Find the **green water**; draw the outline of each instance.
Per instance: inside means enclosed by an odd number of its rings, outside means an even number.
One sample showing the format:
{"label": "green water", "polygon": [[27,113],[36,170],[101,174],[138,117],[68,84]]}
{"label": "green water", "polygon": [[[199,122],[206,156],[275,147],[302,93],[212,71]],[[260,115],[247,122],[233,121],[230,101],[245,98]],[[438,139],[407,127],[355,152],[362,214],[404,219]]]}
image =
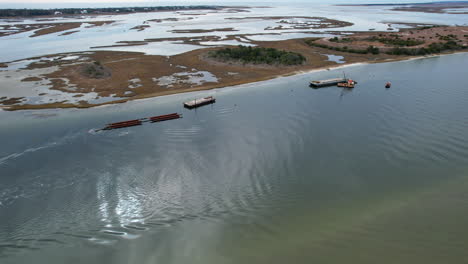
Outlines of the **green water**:
{"label": "green water", "polygon": [[[465,83],[468,54],[460,54],[403,62],[347,67],[345,73],[360,82],[354,90],[348,91],[333,87],[321,89],[308,88],[307,81],[341,76],[343,70],[333,70],[289,77],[238,87],[164,97],[93,109],[1,112],[0,136],[3,140],[0,155],[0,263],[364,263],[468,263],[468,252],[468,87]],[[174,112],[182,112],[184,119],[119,130],[96,133],[89,131],[110,122]],[[218,103],[193,111],[182,109],[181,103],[186,100],[214,94]],[[384,89],[386,81],[392,81],[392,88]]]}

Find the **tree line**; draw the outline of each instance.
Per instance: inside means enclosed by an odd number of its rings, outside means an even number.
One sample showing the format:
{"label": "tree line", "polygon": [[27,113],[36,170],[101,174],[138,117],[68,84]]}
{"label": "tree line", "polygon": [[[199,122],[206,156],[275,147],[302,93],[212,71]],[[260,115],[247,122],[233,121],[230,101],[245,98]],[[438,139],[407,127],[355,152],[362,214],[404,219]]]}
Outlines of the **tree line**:
{"label": "tree line", "polygon": [[129,13],[146,12],[161,11],[184,10],[195,10],[210,9],[210,10],[222,8],[223,7],[218,6],[200,5],[195,6],[168,6],[146,7],[142,7],[108,8],[68,8],[46,9],[0,9],[0,17],[20,17],[43,16],[50,16],[59,13],[66,15],[82,14],[85,9],[87,14],[112,13]]}

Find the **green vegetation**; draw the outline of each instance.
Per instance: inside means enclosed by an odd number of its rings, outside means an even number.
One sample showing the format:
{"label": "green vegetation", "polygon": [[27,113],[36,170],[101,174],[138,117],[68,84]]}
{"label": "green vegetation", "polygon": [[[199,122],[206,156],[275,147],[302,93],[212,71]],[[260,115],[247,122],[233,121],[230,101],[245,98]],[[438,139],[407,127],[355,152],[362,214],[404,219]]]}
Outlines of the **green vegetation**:
{"label": "green vegetation", "polygon": [[366,40],[371,41],[375,41],[380,42],[386,44],[397,46],[415,46],[420,45],[425,43],[424,41],[413,39],[400,39],[397,34],[395,38],[389,38],[375,37],[375,36],[368,39]]}
{"label": "green vegetation", "polygon": [[[449,51],[467,49],[468,47],[460,45],[454,40],[450,40],[443,43],[431,43],[429,46],[420,48],[414,48],[396,47],[389,50],[384,53],[392,55],[399,55],[418,56]],[[342,47],[335,47],[317,43],[315,41],[318,39],[308,39],[304,42],[311,46],[333,50],[343,52],[353,53],[360,54],[380,54],[381,52],[379,48],[372,46],[368,46],[368,48],[364,50],[360,49],[353,49],[346,46]]]}
{"label": "green vegetation", "polygon": [[420,48],[416,49],[400,48],[398,47],[391,50],[387,52],[386,53],[390,55],[408,55],[412,56],[417,55],[425,55],[429,54],[438,53],[445,51],[456,50],[465,49],[468,47],[458,45],[455,41],[451,40],[444,43],[432,43],[427,47]]}
{"label": "green vegetation", "polygon": [[217,6],[199,5],[197,6],[167,6],[145,7],[136,7],[114,8],[71,8],[49,9],[0,9],[0,17],[12,17],[49,16],[59,14],[69,15],[78,14],[84,14],[82,13],[91,14],[114,13],[125,13],[148,12],[158,11],[185,10],[215,9],[221,8]]}
{"label": "green vegetation", "polygon": [[445,36],[439,35],[439,40],[443,40],[447,41],[456,40],[458,39],[456,35],[450,34]]}
{"label": "green vegetation", "polygon": [[440,27],[439,25],[431,25],[427,26],[417,27],[416,30],[422,30],[429,29],[433,28]]}
{"label": "green vegetation", "polygon": [[297,53],[284,51],[279,50],[271,48],[255,47],[239,45],[238,47],[234,48],[226,48],[210,52],[209,56],[213,58],[225,61],[238,61],[243,63],[264,64],[269,64],[296,65],[304,63],[306,59],[303,55]]}
{"label": "green vegetation", "polygon": [[110,74],[109,70],[104,67],[99,61],[95,61],[92,63],[83,65],[83,72],[87,77],[92,78],[98,79],[103,78],[110,76]]}
{"label": "green vegetation", "polygon": [[334,47],[321,44],[315,42],[316,39],[309,39],[305,41],[305,43],[311,46],[328,49],[338,51],[351,53],[362,54],[366,54],[370,53],[375,54],[379,54],[380,50],[376,47],[370,46],[365,50],[355,49],[348,48],[347,46],[341,47]]}
{"label": "green vegetation", "polygon": [[368,54],[369,53],[373,54],[375,55],[380,53],[380,52],[379,48],[373,46],[369,46],[366,50]]}
{"label": "green vegetation", "polygon": [[341,38],[335,37],[333,38],[332,38],[328,41],[339,43],[343,43],[352,42],[352,39],[350,38]]}

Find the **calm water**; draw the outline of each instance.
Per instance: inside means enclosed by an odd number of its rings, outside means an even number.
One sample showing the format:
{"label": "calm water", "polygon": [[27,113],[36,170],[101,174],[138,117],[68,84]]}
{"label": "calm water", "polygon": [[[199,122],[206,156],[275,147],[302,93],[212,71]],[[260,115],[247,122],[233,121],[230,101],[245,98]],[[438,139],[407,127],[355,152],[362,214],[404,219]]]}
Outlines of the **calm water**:
{"label": "calm water", "polygon": [[[342,70],[317,72],[239,87],[159,98],[85,110],[55,110],[0,113],[0,259],[0,263],[217,263],[468,263],[468,194],[468,87],[466,83],[468,53],[403,62],[348,67],[345,73],[360,82],[352,92],[335,88],[313,89],[306,86],[309,80],[341,76]],[[106,123],[173,112],[183,112],[184,119],[119,130],[95,133],[89,131]],[[185,100],[213,94],[219,102],[194,111],[183,110],[180,105]],[[392,88],[384,89],[384,83],[392,80]]]}

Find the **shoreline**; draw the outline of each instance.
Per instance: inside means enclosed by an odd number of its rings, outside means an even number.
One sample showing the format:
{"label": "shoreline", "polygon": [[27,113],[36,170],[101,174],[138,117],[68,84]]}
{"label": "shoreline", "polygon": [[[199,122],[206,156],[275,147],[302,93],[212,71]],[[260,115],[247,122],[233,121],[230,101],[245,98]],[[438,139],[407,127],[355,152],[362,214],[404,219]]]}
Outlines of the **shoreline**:
{"label": "shoreline", "polygon": [[[52,10],[56,10],[60,12],[59,10],[69,9],[80,10],[86,10],[86,13],[60,14],[36,15],[24,16],[20,15],[16,16],[0,16],[0,20],[9,20],[42,19],[47,19],[64,17],[69,18],[92,17],[119,15],[138,14],[152,13],[169,12],[192,11],[216,11],[226,9],[247,9],[252,8],[247,6],[208,5],[189,5],[184,8],[176,8],[181,5],[176,5],[172,6],[156,6],[154,7],[169,7],[172,9],[139,10],[141,11],[128,11],[135,8],[153,8],[154,6],[142,7],[106,7],[102,8],[96,7],[83,7],[61,8],[52,8]],[[104,9],[113,9],[113,12],[109,12],[93,11],[94,10],[101,10]],[[47,8],[29,8],[32,10],[50,10]],[[3,9],[19,10],[23,10],[20,8],[5,8]],[[121,9],[128,10],[125,12],[114,12]]]}
{"label": "shoreline", "polygon": [[[318,38],[314,37],[272,41],[259,41],[249,40],[249,44],[263,49],[289,52],[303,55],[300,64],[286,65],[273,61],[268,64],[261,60],[257,64],[239,60],[213,58],[210,54],[222,48],[218,47],[199,48],[172,56],[153,55],[139,52],[104,50],[52,54],[44,57],[35,57],[20,61],[12,65],[6,63],[7,69],[0,71],[0,75],[5,81],[3,85],[5,92],[0,99],[0,104],[4,110],[20,110],[62,108],[87,108],[167,95],[215,89],[265,81],[281,77],[290,76],[317,71],[343,68],[358,64],[366,64],[392,62],[439,56],[449,54],[468,52],[468,37],[464,34],[468,27],[458,27],[428,27],[402,31],[398,33],[369,32],[356,34],[351,37]],[[223,47],[235,47],[231,44]]]}
{"label": "shoreline", "polygon": [[18,107],[5,105],[0,105],[0,111],[42,110],[61,109],[68,109],[72,108],[79,109],[84,109],[107,106],[125,103],[133,101],[146,100],[154,98],[189,93],[219,89],[228,88],[228,87],[233,88],[240,86],[245,86],[257,83],[265,82],[280,78],[296,76],[337,69],[374,64],[410,61],[429,58],[467,53],[467,51],[457,51],[446,53],[434,54],[422,56],[414,56],[408,57],[408,56],[392,59],[388,59],[381,61],[365,61],[361,62],[345,63],[341,65],[328,66],[324,66],[312,69],[304,70],[299,70],[287,73],[263,77],[252,81],[239,82],[239,83],[231,85],[210,85],[193,88],[169,91],[143,95],[126,99],[119,100],[97,104],[87,105],[64,104],[38,105],[18,105]]}

